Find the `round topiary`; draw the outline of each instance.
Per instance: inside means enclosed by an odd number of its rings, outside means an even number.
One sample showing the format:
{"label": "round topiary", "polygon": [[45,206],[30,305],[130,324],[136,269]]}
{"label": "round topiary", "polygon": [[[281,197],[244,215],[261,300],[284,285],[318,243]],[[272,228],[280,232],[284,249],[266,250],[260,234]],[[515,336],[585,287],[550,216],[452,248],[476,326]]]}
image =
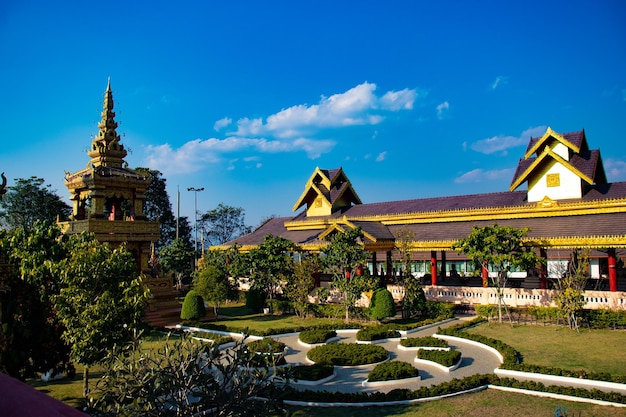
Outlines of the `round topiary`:
{"label": "round topiary", "polygon": [[193,290],[192,290],[187,293],[184,300],[181,311],[180,318],[184,320],[196,320],[201,318],[205,316],[206,312],[203,298],[199,295]]}
{"label": "round topiary", "polygon": [[254,312],[257,313],[261,312],[265,304],[266,297],[263,292],[255,288],[251,288],[250,290],[246,292],[246,307],[247,307]]}
{"label": "round topiary", "polygon": [[375,290],[372,296],[369,312],[370,317],[376,320],[381,320],[390,317],[394,317],[396,313],[395,303],[392,294],[385,288],[380,288]]}

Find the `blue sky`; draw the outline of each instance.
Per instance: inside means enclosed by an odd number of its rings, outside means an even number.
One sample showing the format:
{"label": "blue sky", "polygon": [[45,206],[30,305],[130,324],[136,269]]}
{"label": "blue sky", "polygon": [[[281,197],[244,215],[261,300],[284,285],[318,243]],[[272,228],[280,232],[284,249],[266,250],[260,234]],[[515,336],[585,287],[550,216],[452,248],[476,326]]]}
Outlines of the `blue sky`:
{"label": "blue sky", "polygon": [[363,203],[508,190],[513,172],[531,136],[542,135],[547,125],[562,133],[585,129],[590,148],[600,148],[609,181],[626,181],[626,11],[625,1],[440,1],[286,1],[84,2],[23,1],[0,3],[0,77],[4,82],[0,104],[1,143],[0,168],[10,178],[44,177],[62,197],[68,195],[63,183],[64,171],[76,172],[88,164],[86,151],[97,128],[107,81],[110,76],[122,142],[133,152],[126,158],[131,167],[148,166],[164,173],[175,210],[177,186],[181,191],[181,214],[193,218],[194,195],[187,187],[206,188],[197,195],[199,212],[215,208],[220,202],[245,209],[247,224],[254,225],[269,215],[288,216],[315,168],[343,168]]}

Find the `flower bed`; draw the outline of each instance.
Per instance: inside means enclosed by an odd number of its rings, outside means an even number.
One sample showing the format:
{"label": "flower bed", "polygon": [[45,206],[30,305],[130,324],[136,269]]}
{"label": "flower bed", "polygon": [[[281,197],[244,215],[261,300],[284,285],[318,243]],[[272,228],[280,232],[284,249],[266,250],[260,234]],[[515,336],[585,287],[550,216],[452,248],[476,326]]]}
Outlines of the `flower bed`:
{"label": "flower bed", "polygon": [[388,353],[383,347],[376,345],[365,345],[353,343],[335,343],[318,346],[310,350],[307,354],[307,358],[315,363],[324,362],[329,362],[337,366],[356,366],[376,363],[384,361],[388,358]]}

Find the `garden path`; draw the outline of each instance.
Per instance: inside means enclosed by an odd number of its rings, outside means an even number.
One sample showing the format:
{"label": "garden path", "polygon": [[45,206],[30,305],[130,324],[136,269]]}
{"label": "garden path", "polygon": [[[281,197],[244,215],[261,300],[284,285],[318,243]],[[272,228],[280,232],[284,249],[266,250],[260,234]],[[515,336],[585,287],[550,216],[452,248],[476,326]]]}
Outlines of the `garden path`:
{"label": "garden path", "polygon": [[[403,361],[413,364],[419,371],[420,381],[403,382],[399,381],[376,387],[363,387],[362,382],[366,380],[369,372],[373,369],[375,365],[369,365],[357,367],[335,367],[336,377],[329,381],[321,384],[312,386],[295,383],[291,384],[296,388],[323,391],[352,392],[388,392],[394,389],[403,388],[414,390],[422,386],[438,385],[443,382],[476,374],[491,374],[500,364],[498,357],[492,352],[469,343],[453,341],[449,342],[450,347],[460,351],[462,355],[462,363],[456,370],[449,372],[442,371],[438,367],[421,364],[415,364],[416,351],[404,351],[398,349],[399,339],[392,339],[378,344],[386,349],[390,354],[390,359]],[[287,362],[293,364],[307,364],[306,355],[309,349],[298,342],[298,333],[272,336],[276,339],[284,343],[290,348],[285,357]],[[422,328],[410,333],[409,337],[422,337],[431,336],[436,333],[438,327],[446,327],[456,324],[466,317],[458,317],[452,321],[428,328]],[[341,342],[352,343],[356,341],[356,332],[337,331]],[[474,318],[469,316],[468,320]]]}

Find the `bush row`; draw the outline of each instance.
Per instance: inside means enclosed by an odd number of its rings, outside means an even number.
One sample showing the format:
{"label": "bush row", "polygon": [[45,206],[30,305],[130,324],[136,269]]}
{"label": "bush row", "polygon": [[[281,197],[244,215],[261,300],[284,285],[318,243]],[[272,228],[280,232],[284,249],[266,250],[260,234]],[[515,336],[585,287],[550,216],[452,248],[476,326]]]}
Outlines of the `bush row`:
{"label": "bush row", "polygon": [[522,355],[512,347],[496,339],[489,338],[481,335],[470,334],[463,331],[463,329],[474,326],[486,321],[486,318],[478,317],[470,321],[452,326],[445,329],[439,328],[437,332],[439,334],[454,336],[472,340],[489,346],[497,350],[502,354],[504,360],[502,368],[509,369],[505,367],[522,362]]}
{"label": "bush row", "polygon": [[[626,311],[621,311],[605,309],[598,310],[582,310],[580,316],[583,324],[591,328],[600,329],[626,329]],[[564,323],[563,317],[559,309],[555,307],[533,306],[520,308],[510,307],[509,312],[513,315],[525,320],[536,321],[540,321],[544,323]],[[498,315],[497,305],[479,305],[475,306],[475,310],[478,315],[487,319],[495,317]]]}
{"label": "bush row", "polygon": [[401,361],[390,361],[381,363],[375,366],[373,370],[369,373],[367,378],[369,382],[384,381],[396,380],[416,377],[420,375],[418,369],[409,363]]}
{"label": "bush row", "polygon": [[572,396],[580,398],[585,398],[597,400],[608,401],[616,403],[626,404],[626,395],[621,394],[614,392],[606,392],[595,389],[590,390],[581,388],[551,385],[547,386],[539,382],[531,381],[519,381],[515,379],[507,378],[500,378],[493,376],[493,384],[500,386],[522,389]]}
{"label": "bush row", "polygon": [[276,354],[283,353],[286,347],[285,343],[278,341],[269,337],[264,338],[259,340],[249,342],[247,345],[249,351],[253,352],[257,352],[267,354]]}
{"label": "bush row", "polygon": [[440,364],[447,367],[450,367],[458,363],[461,357],[461,352],[456,350],[451,350],[447,351],[441,350],[418,350],[417,356],[419,359],[432,361]]}
{"label": "bush row", "polygon": [[569,370],[560,368],[521,363],[519,364],[513,364],[506,366],[502,366],[502,368],[517,371],[533,373],[539,373],[549,375],[596,380],[601,381],[626,384],[626,375],[612,375],[608,373],[599,373],[589,372],[582,370]]}
{"label": "bush row", "polygon": [[395,389],[387,393],[377,392],[369,392],[349,393],[307,390],[303,391],[289,390],[286,399],[299,401],[314,402],[336,402],[349,403],[402,401],[446,395],[481,387],[489,384],[536,391],[553,393],[618,403],[626,404],[626,395],[613,392],[608,393],[594,389],[588,390],[579,388],[556,386],[552,385],[548,386],[532,381],[522,381],[506,378],[499,378],[491,373],[483,375],[475,375],[461,379],[454,379],[434,386],[422,387],[416,390],[402,389]]}
{"label": "bush row", "polygon": [[433,386],[423,386],[416,390],[402,389],[395,389],[387,393],[379,392],[365,392],[351,393],[307,390],[302,391],[298,390],[291,390],[287,394],[287,399],[292,400],[310,402],[335,402],[350,403],[373,402],[401,401],[432,397],[441,395],[450,394],[483,386],[491,383],[493,375],[475,375],[461,379],[455,379]]}
{"label": "bush row", "polygon": [[211,340],[213,345],[217,346],[228,343],[233,342],[233,338],[229,336],[223,336],[215,333],[207,332],[193,332],[191,336]]}
{"label": "bush row", "polygon": [[356,339],[360,341],[373,341],[380,340],[384,339],[397,338],[401,337],[400,333],[394,328],[390,326],[384,325],[379,326],[374,326],[363,328],[358,331],[356,335]]}
{"label": "bush row", "polygon": [[333,343],[312,348],[307,354],[307,358],[316,363],[323,362],[329,362],[337,366],[355,366],[375,363],[385,361],[388,357],[388,353],[383,347],[376,345],[368,345],[352,343]]}
{"label": "bush row", "polygon": [[336,330],[318,329],[311,329],[309,330],[305,330],[299,333],[299,340],[304,343],[311,344],[315,344],[324,343],[328,340],[332,338],[337,336]]}
{"label": "bush row", "polygon": [[401,345],[405,347],[436,347],[447,348],[449,344],[445,340],[437,338],[430,336],[426,337],[415,337],[402,339],[400,342]]}

